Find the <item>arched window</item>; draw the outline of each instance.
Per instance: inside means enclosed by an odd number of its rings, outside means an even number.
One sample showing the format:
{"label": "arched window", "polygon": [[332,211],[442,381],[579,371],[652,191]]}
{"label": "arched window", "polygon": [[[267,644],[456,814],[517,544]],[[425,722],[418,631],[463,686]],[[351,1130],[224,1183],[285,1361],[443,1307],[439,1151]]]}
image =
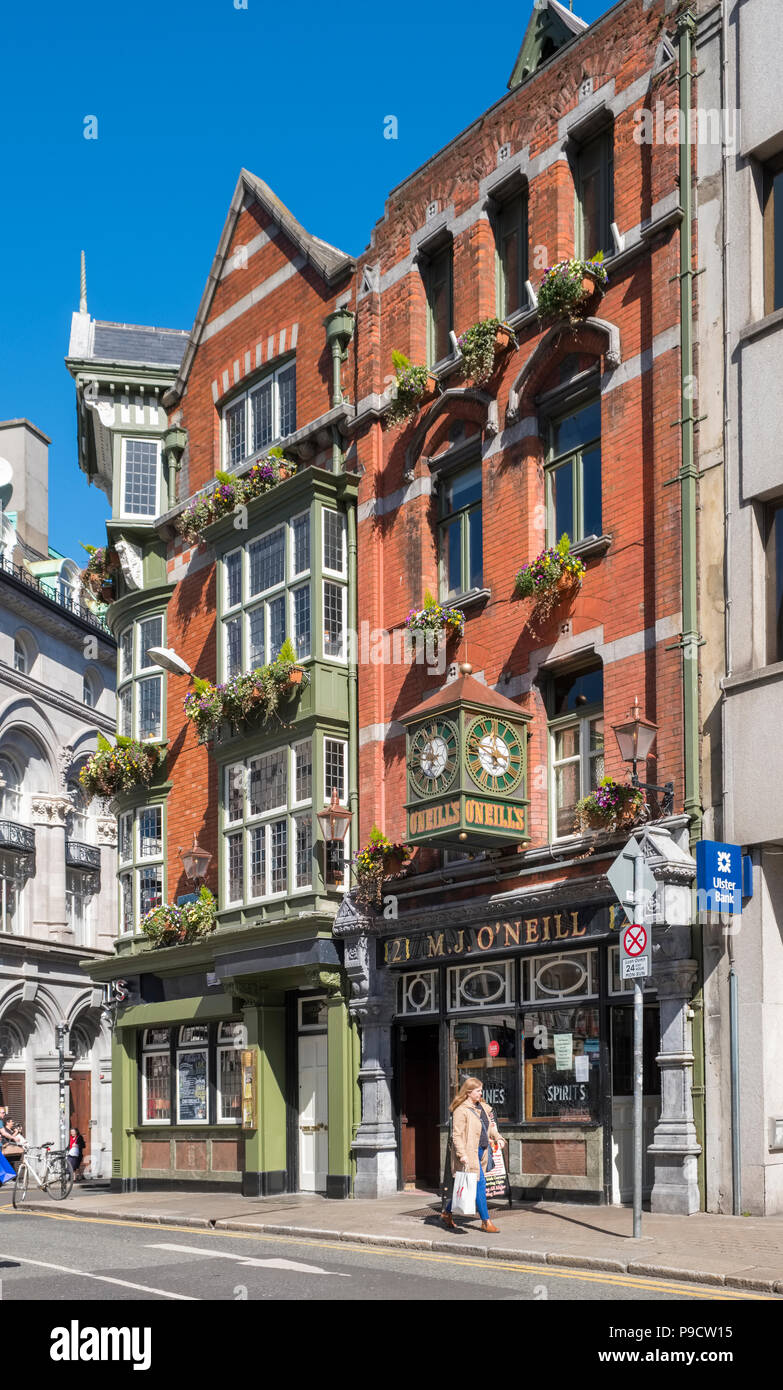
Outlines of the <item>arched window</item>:
{"label": "arched window", "polygon": [[91,1044],[86,1031],[81,1025],[76,1024],[71,1028],[69,1036],[70,1050],[76,1063],[84,1063],[90,1061]]}
{"label": "arched window", "polygon": [[79,571],[75,563],[66,559],[61,566],[58,582],[58,596],[60,603],[67,607],[73,607],[78,597],[78,583]]}
{"label": "arched window", "polygon": [[24,1057],[24,1043],[21,1033],[13,1024],[4,1021],[0,1026],[0,1067],[11,1061],[22,1061]]}
{"label": "arched window", "polygon": [[95,689],[93,678],[89,672],[86,672],[83,677],[83,703],[90,708],[94,708],[96,703]]}
{"label": "arched window", "polygon": [[89,843],[90,839],[89,831],[90,827],[88,811],[88,803],[84,791],[78,783],[71,782],[68,787],[68,791],[71,807],[67,817],[66,831],[68,839]]}
{"label": "arched window", "polygon": [[0,817],[16,821],[20,820],[21,808],[20,775],[15,765],[8,757],[0,756]]}
{"label": "arched window", "polygon": [[17,635],[14,640],[14,666],[17,671],[23,674],[28,674],[29,669],[27,648],[22,638]]}

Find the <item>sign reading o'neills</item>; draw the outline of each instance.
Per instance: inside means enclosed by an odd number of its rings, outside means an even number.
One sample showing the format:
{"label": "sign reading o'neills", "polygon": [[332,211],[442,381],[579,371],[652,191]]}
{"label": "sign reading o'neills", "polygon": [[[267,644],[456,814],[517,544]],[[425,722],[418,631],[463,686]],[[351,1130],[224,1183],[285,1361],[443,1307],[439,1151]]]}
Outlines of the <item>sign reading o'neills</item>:
{"label": "sign reading o'neills", "polygon": [[607,935],[614,927],[615,905],[591,906],[521,918],[495,919],[475,927],[432,928],[388,938],[383,942],[383,956],[385,963],[391,966],[404,966],[410,962],[433,961],[502,952],[521,948],[550,947],[591,937]]}

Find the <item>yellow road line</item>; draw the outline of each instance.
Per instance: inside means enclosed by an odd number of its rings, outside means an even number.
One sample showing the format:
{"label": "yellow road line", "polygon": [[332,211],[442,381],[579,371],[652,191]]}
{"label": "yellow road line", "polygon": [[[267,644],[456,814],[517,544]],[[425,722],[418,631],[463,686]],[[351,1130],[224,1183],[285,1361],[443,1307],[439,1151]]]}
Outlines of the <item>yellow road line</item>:
{"label": "yellow road line", "polygon": [[[137,1221],[32,1211],[25,1212],[2,1206],[0,1213],[14,1216],[31,1215],[57,1221],[107,1225],[149,1230],[171,1230],[196,1235],[294,1244],[329,1250],[340,1249],[367,1255],[397,1256],[420,1261],[475,1267],[475,1257],[461,1257],[444,1253],[412,1250],[402,1247],[373,1246],[365,1243],[355,1244],[348,1240],[328,1241],[300,1237],[177,1225],[173,1223],[142,1223]],[[679,1293],[685,1297],[714,1301],[781,1301],[774,1296],[757,1292],[726,1289],[720,1286],[697,1286],[683,1282],[620,1274],[545,1264],[525,1264],[512,1261],[487,1259],[482,1262],[481,1268],[520,1273],[545,1274],[550,1278],[579,1279],[583,1281],[643,1289]]]}

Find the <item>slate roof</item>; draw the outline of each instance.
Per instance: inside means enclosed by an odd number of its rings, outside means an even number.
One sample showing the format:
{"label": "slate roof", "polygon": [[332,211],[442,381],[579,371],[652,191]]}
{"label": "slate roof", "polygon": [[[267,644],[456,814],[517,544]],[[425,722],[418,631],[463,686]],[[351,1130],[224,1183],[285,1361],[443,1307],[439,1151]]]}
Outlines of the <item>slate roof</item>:
{"label": "slate roof", "polygon": [[187,331],[108,322],[95,320],[92,357],[101,361],[178,367],[181,362],[189,336]]}

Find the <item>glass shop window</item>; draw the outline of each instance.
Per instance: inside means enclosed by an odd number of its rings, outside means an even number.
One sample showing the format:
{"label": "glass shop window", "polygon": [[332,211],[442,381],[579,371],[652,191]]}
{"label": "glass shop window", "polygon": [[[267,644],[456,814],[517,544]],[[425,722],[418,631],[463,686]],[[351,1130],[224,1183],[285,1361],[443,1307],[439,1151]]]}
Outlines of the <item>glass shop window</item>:
{"label": "glass shop window", "polygon": [[448,971],[448,1010],[453,1011],[483,1007],[501,1007],[514,1003],[513,965],[511,961],[498,962],[482,962],[467,966],[451,967]]}
{"label": "glass shop window", "polygon": [[246,1030],[242,1022],[228,1022],[219,1024],[217,1045],[218,1123],[239,1123],[241,1119],[241,1049],[246,1046]]}
{"label": "glass shop window", "polygon": [[523,962],[523,983],[524,999],[531,1001],[550,1001],[563,998],[574,999],[589,997],[598,993],[598,953],[596,948],[585,951],[570,951],[557,956],[552,955],[529,958]]}
{"label": "glass shop window", "polygon": [[177,1052],[177,1122],[191,1124],[207,1123],[208,1087],[207,1079],[208,1043],[208,1030],[206,1026],[182,1027],[179,1036],[179,1046]]}
{"label": "glass shop window", "polygon": [[399,978],[397,984],[397,1013],[408,1016],[425,1013],[437,1012],[439,1006],[438,971],[433,971],[405,973]]}
{"label": "glass shop window", "polygon": [[144,1123],[171,1123],[171,1085],[170,1034],[168,1029],[146,1029],[143,1035],[142,1048],[142,1114]]}
{"label": "glass shop window", "polygon": [[600,1117],[600,1050],[599,1011],[594,1006],[530,1011],[524,1015],[523,1036],[524,1120],[530,1122],[573,1124],[598,1121]]}
{"label": "glass shop window", "polygon": [[489,1016],[471,1020],[464,1019],[452,1020],[449,1026],[449,1065],[451,1093],[452,1097],[467,1076],[475,1076],[483,1085],[485,1103],[493,1109],[499,1123],[514,1121],[517,1117],[518,1101],[518,1068],[515,1020],[513,1014]]}

